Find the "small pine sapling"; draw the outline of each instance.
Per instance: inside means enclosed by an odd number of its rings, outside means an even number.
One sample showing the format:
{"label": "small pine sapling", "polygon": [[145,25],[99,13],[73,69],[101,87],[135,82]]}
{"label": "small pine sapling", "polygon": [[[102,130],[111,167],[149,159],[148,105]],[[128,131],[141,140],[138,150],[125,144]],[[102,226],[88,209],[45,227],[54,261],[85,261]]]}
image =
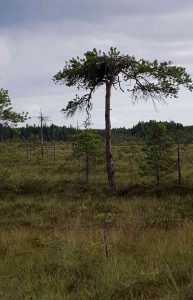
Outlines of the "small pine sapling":
{"label": "small pine sapling", "polygon": [[140,169],[140,176],[152,177],[154,182],[156,184],[156,188],[158,191],[161,181],[165,180],[165,176],[171,174],[175,169],[175,162],[172,156],[173,140],[168,136],[165,125],[160,122],[155,122],[153,125],[152,132],[148,139],[147,147],[144,149],[145,153],[145,161],[141,164]]}

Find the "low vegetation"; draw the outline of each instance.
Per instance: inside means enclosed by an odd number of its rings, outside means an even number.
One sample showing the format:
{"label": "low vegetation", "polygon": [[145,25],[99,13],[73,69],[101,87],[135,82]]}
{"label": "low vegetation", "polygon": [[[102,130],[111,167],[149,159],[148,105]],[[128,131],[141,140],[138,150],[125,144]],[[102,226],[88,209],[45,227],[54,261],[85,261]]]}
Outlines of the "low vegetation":
{"label": "low vegetation", "polygon": [[[53,145],[44,143],[44,154],[42,158],[41,148],[37,143],[31,143],[29,148],[26,144],[0,143],[1,171],[0,216],[0,299],[47,299],[106,299],[193,299],[193,224],[192,163],[193,153],[192,145],[187,145],[181,154],[182,173],[183,183],[179,188],[177,168],[173,173],[168,174],[161,182],[159,192],[154,186],[153,178],[150,176],[140,177],[140,166],[144,152],[144,144],[137,144],[125,143],[113,146],[113,154],[116,166],[116,176],[119,188],[116,192],[110,192],[106,187],[107,180],[105,170],[104,151],[102,145],[95,157],[95,168],[89,169],[89,184],[85,175],[85,165],[78,161],[74,154],[72,145],[66,143]],[[175,159],[175,146],[172,153]]]}

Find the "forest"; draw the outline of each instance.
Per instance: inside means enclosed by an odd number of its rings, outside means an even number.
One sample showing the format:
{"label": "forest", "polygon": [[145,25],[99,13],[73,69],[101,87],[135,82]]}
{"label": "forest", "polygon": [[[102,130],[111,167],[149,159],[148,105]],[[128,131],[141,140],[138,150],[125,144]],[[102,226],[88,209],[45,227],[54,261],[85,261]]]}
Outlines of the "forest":
{"label": "forest", "polygon": [[[40,125],[33,124],[35,125],[27,125],[24,127],[13,127],[0,125],[0,131],[1,141],[26,142],[39,142],[41,135],[41,130]],[[126,141],[130,139],[138,141],[145,141],[147,140],[152,128],[152,126],[156,121],[152,120],[148,122],[140,122],[131,128],[127,129],[125,127],[121,128],[112,128],[112,139],[114,143],[120,143]],[[53,124],[49,125],[43,124],[43,132],[44,140],[48,142],[70,142],[75,134],[82,130],[74,127],[58,126]],[[166,127],[168,135],[172,136],[176,130],[179,132],[183,132],[183,135],[186,136],[186,143],[193,143],[193,125],[188,126],[184,126],[180,123],[176,123],[173,121],[169,122],[162,122]],[[103,140],[105,139],[105,129],[93,129],[99,135],[100,135]]]}

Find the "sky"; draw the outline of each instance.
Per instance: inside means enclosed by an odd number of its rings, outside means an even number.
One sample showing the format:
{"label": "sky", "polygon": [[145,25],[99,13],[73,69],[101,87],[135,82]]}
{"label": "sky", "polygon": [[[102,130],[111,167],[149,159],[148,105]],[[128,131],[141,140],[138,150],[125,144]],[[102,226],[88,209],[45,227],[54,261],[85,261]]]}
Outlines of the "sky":
{"label": "sky", "polygon": [[[52,78],[64,65],[72,57],[81,56],[87,51],[96,48],[106,52],[111,46],[115,47],[123,53],[150,60],[170,60],[176,65],[185,67],[188,73],[193,77],[193,0],[187,0],[109,0],[0,0],[0,87],[8,89],[15,111],[28,111],[31,118],[28,123],[38,123],[38,116],[41,108],[43,115],[49,117],[48,124],[54,124],[67,126],[71,125],[76,126],[77,122],[81,126],[85,118],[85,114],[77,114],[71,119],[65,119],[61,111],[77,92],[76,88],[54,84]],[[146,103],[140,102],[133,105],[129,93],[124,93],[114,90],[112,94],[112,127],[131,127],[139,121],[147,121],[151,119],[180,122],[186,125],[193,124],[193,94],[182,89],[178,99],[168,99],[166,105],[158,104],[156,110],[151,100]],[[93,99],[92,122],[92,128],[104,128],[104,105],[105,87],[96,91]]]}

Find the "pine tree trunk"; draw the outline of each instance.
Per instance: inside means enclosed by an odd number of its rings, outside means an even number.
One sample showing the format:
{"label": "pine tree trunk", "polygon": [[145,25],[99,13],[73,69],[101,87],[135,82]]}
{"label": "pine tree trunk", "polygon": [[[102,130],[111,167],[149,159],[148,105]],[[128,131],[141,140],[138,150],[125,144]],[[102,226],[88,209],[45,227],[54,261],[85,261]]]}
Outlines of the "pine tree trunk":
{"label": "pine tree trunk", "polygon": [[105,122],[106,146],[106,157],[107,171],[109,186],[112,189],[116,189],[115,175],[112,157],[111,148],[111,130],[110,111],[110,106],[111,92],[113,81],[110,81],[106,83],[106,88],[105,107]]}
{"label": "pine tree trunk", "polygon": [[3,142],[4,140],[3,131],[3,127],[1,133],[1,137],[0,141]]}

